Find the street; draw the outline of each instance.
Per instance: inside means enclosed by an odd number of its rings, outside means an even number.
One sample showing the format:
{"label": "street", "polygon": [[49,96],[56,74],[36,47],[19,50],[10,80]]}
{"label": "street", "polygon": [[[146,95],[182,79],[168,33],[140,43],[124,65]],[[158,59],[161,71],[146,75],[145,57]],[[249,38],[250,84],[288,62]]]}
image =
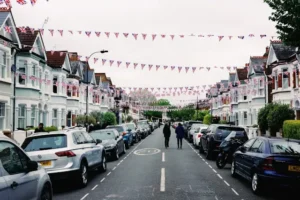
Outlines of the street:
{"label": "street", "polygon": [[240,178],[232,178],[230,174],[230,165],[221,170],[217,169],[214,161],[207,161],[189,144],[184,140],[183,145],[183,149],[177,149],[175,134],[173,128],[170,140],[170,148],[166,149],[164,147],[162,128],[159,128],[146,138],[139,143],[130,148],[125,155],[122,155],[118,161],[109,162],[107,172],[100,174],[92,174],[90,181],[87,187],[82,189],[75,188],[70,182],[58,183],[54,183],[54,200],[89,200],[120,199],[129,200],[142,199],[191,200],[195,199],[208,200],[240,200],[285,199],[289,196],[290,192],[282,192],[282,190],[276,190],[279,192],[269,191],[261,197],[252,194],[249,183]]}

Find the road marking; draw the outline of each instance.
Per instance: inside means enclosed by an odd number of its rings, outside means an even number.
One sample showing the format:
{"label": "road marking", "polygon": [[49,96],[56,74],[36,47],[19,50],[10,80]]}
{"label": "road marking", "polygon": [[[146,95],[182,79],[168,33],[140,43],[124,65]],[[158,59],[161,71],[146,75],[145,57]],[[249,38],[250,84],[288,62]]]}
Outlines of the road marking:
{"label": "road marking", "polygon": [[223,179],[221,175],[219,174],[216,175],[221,179]]}
{"label": "road marking", "polygon": [[217,196],[215,196],[215,199],[218,200]]}
{"label": "road marking", "polygon": [[115,166],[112,170],[114,171],[116,168]]}
{"label": "road marking", "polygon": [[234,193],[238,196],[240,195],[232,188],[231,188]]}
{"label": "road marking", "polygon": [[162,162],[165,162],[165,153],[163,151],[162,156]]}
{"label": "road marking", "polygon": [[96,185],[90,190],[93,190],[99,186],[97,185]]}
{"label": "road marking", "polygon": [[210,165],[209,166],[212,170],[212,166]]}
{"label": "road marking", "polygon": [[89,193],[85,194],[80,200],[82,200],[86,198],[89,194]]}
{"label": "road marking", "polygon": [[205,163],[208,165],[208,163],[206,161]]}
{"label": "road marking", "polygon": [[165,168],[162,168],[161,171],[161,175],[160,190],[161,192],[165,192]]}
{"label": "road marking", "polygon": [[224,180],[224,183],[228,186],[230,187],[230,184]]}
{"label": "road marking", "polygon": [[106,179],[104,177],[100,182],[102,182]]}
{"label": "road marking", "polygon": [[216,173],[218,172],[214,169],[211,169]]}
{"label": "road marking", "polygon": [[122,163],[118,163],[117,166],[118,166]]}
{"label": "road marking", "polygon": [[202,158],[202,159],[204,162],[206,161]]}
{"label": "road marking", "polygon": [[110,172],[106,175],[108,176],[112,173]]}

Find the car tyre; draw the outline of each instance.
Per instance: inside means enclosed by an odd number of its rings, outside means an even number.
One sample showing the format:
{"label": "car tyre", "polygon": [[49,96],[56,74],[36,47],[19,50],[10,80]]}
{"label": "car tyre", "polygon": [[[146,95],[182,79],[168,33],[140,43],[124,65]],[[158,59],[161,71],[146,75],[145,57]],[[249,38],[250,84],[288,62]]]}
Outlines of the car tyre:
{"label": "car tyre", "polygon": [[46,183],[43,188],[41,194],[40,200],[52,200],[53,196],[51,187],[49,183]]}
{"label": "car tyre", "polygon": [[261,193],[262,189],[262,185],[263,185],[260,178],[257,174],[258,173],[253,173],[251,183],[251,188],[253,193],[257,195]]}
{"label": "car tyre", "polygon": [[88,182],[88,167],[86,162],[84,161],[82,161],[80,165],[79,177],[78,178],[79,182],[79,186],[83,188],[87,186]]}
{"label": "car tyre", "polygon": [[209,146],[208,147],[206,153],[206,159],[211,160],[212,158],[212,152]]}
{"label": "car tyre", "polygon": [[123,154],[126,154],[126,145],[124,143],[123,148]]}
{"label": "car tyre", "polygon": [[116,148],[114,158],[115,160],[119,160],[119,153],[118,146],[116,146]]}
{"label": "car tyre", "polygon": [[200,139],[199,146],[199,153],[202,154],[204,153],[204,150],[201,143],[201,141]]}
{"label": "car tyre", "polygon": [[236,165],[234,159],[231,165],[231,176],[233,177],[237,177],[236,169]]}
{"label": "car tyre", "polygon": [[129,149],[130,147],[131,146],[127,143],[129,142],[125,143],[126,149]]}
{"label": "car tyre", "polygon": [[101,166],[99,168],[100,173],[101,172],[105,172],[107,169],[107,163],[105,153],[104,151],[102,154],[102,159]]}

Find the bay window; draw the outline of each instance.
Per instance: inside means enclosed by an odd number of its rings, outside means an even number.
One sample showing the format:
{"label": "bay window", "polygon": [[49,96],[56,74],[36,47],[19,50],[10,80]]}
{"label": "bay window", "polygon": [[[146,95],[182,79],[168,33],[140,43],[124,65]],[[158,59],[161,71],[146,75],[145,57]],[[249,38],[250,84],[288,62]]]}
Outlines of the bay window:
{"label": "bay window", "polygon": [[7,67],[6,63],[7,65],[6,58],[6,52],[5,52],[1,50],[0,51],[0,69],[1,67],[0,74],[0,78],[6,78],[7,76]]}
{"label": "bay window", "polygon": [[36,82],[35,84],[36,80],[37,72],[36,74],[37,71],[37,67],[34,63],[32,69],[32,75],[31,73],[32,79],[31,80],[33,88],[35,85],[36,87]]}
{"label": "bay window", "polygon": [[2,130],[6,127],[4,127],[5,115],[5,103],[1,102],[0,103],[0,130]]}
{"label": "bay window", "polygon": [[36,125],[35,120],[36,122],[36,107],[37,106],[33,105],[31,107],[31,126],[35,126]]}
{"label": "bay window", "polygon": [[58,120],[57,122],[58,114],[58,110],[57,109],[53,109],[52,114],[52,126],[56,126],[57,128],[57,124]]}
{"label": "bay window", "polygon": [[24,129],[26,128],[26,105],[19,105],[18,116],[18,127]]}
{"label": "bay window", "polygon": [[282,85],[283,89],[285,89],[289,87],[289,76],[288,69],[283,69],[283,72],[282,77],[283,75],[282,81]]}
{"label": "bay window", "polygon": [[243,113],[244,123],[244,125],[248,125],[247,118],[247,112],[245,110]]}

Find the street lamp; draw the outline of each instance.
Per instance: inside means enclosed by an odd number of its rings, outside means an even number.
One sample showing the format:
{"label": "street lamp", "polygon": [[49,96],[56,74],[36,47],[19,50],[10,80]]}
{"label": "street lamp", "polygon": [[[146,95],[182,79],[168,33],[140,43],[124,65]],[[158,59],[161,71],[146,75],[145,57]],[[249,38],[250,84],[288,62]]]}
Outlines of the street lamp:
{"label": "street lamp", "polygon": [[100,50],[102,51],[98,51],[94,52],[88,57],[86,69],[86,82],[87,86],[86,87],[86,124],[88,124],[88,103],[89,105],[88,96],[89,93],[88,88],[89,90],[88,86],[89,88],[88,80],[89,76],[88,78],[88,70],[89,62],[90,58],[95,54],[100,53],[102,54],[107,53],[109,52],[106,50]]}

